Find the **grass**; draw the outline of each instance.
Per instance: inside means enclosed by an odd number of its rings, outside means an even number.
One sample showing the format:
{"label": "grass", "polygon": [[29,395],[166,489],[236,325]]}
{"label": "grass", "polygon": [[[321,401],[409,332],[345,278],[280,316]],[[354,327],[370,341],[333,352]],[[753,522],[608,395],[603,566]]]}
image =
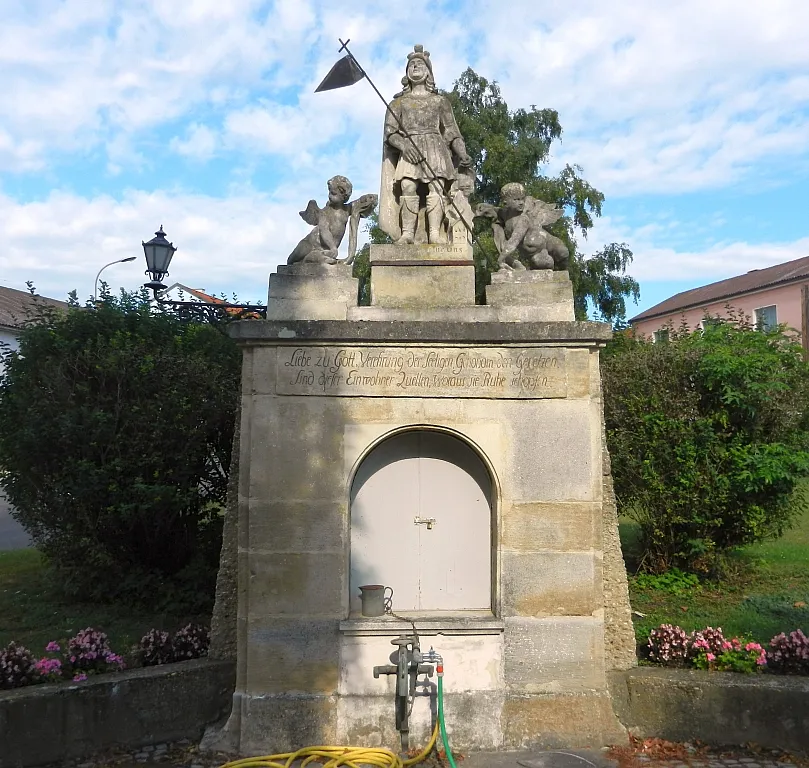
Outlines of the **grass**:
{"label": "grass", "polygon": [[126,605],[105,605],[94,603],[72,603],[62,598],[49,581],[47,569],[38,551],[33,549],[0,552],[0,649],[13,640],[22,643],[36,654],[42,651],[49,641],[66,639],[88,626],[107,632],[111,646],[117,653],[125,653],[152,627],[173,631],[191,620],[200,621],[200,617],[180,616],[138,610]]}
{"label": "grass", "polygon": [[[638,642],[644,642],[650,629],[662,623],[676,624],[689,631],[707,626],[721,627],[726,634],[750,636],[764,645],[776,634],[800,628],[809,633],[809,512],[795,521],[794,525],[782,538],[746,547],[730,557],[730,574],[720,583],[703,582],[694,588],[679,584],[676,578],[657,587],[643,586],[644,579],[630,576],[630,597]],[[634,523],[623,521],[620,526],[622,544],[626,553],[636,549],[638,530]]]}

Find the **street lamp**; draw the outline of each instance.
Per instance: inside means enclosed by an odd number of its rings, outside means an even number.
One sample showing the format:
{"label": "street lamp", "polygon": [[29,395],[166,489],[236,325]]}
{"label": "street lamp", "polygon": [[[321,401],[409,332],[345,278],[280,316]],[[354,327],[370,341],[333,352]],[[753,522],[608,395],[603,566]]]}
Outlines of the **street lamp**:
{"label": "street lamp", "polygon": [[147,242],[142,242],[147,265],[147,273],[153,279],[144,286],[151,289],[157,297],[157,292],[166,288],[162,281],[165,276],[169,274],[169,266],[176,249],[166,238],[161,225],[154,238]]}
{"label": "street lamp", "polygon": [[94,286],[94,292],[93,297],[94,301],[97,301],[98,291],[98,286],[99,278],[104,269],[115,264],[122,263],[130,262],[134,261],[136,257],[132,256],[116,260],[104,265],[98,272],[95,279]]}
{"label": "street lamp", "polygon": [[154,238],[147,242],[142,242],[147,266],[146,273],[151,277],[151,281],[145,283],[144,287],[152,290],[156,303],[162,307],[170,307],[187,317],[200,318],[221,318],[223,314],[231,316],[256,317],[266,318],[266,307],[261,305],[237,304],[216,300],[216,304],[202,301],[176,301],[162,298],[161,292],[167,290],[162,281],[168,273],[170,263],[177,248],[167,240],[161,224]]}

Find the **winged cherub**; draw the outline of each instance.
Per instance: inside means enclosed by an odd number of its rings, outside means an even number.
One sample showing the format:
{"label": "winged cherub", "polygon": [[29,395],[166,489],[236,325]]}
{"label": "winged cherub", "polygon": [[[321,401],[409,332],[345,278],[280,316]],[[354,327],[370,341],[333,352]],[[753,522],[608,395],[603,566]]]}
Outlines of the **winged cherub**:
{"label": "winged cherub", "polygon": [[527,268],[520,258],[524,258],[531,269],[567,269],[569,257],[568,248],[562,240],[546,231],[544,227],[559,220],[565,212],[555,206],[527,195],[521,183],[508,183],[501,188],[501,207],[485,204],[477,205],[475,216],[491,218],[495,244],[498,250],[500,268],[521,270]]}
{"label": "winged cherub", "polygon": [[370,214],[377,205],[378,195],[367,194],[350,203],[348,202],[353,190],[352,184],[348,178],[338,175],[328,180],[328,203],[321,209],[315,200],[310,200],[305,210],[299,213],[305,222],[313,226],[311,232],[300,241],[288,258],[288,265],[300,262],[334,264],[339,262],[338,250],[350,220],[348,257],[341,263],[352,263],[356,254],[357,236],[359,219]]}

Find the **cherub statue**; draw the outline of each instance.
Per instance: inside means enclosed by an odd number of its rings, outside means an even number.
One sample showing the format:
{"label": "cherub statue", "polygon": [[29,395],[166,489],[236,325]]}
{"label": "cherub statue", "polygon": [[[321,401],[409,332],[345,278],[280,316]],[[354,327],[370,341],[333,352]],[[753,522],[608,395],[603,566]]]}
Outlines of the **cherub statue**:
{"label": "cherub statue", "polygon": [[569,252],[563,241],[546,231],[544,227],[558,221],[563,214],[562,210],[553,205],[526,195],[524,186],[519,183],[508,183],[501,188],[501,207],[485,204],[477,205],[475,217],[486,217],[492,220],[494,240],[499,253],[500,268],[521,270],[527,268],[519,258],[524,257],[531,269],[567,269]]}
{"label": "cherub statue", "polygon": [[299,214],[305,222],[313,226],[312,231],[300,241],[288,258],[288,265],[300,262],[334,264],[340,262],[338,258],[338,249],[344,236],[346,228],[350,220],[348,257],[341,263],[352,263],[356,254],[357,236],[359,220],[373,211],[379,198],[373,194],[364,195],[349,204],[348,202],[353,190],[352,184],[348,178],[338,175],[328,181],[328,203],[321,209],[315,200],[310,200],[305,210]]}

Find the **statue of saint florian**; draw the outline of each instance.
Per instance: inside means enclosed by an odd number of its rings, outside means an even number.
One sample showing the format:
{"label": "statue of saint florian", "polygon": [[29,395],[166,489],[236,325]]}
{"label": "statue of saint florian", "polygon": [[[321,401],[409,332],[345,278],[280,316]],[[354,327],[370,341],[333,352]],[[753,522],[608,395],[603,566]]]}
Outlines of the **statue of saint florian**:
{"label": "statue of saint florian", "polygon": [[[432,243],[447,242],[446,214],[447,196],[460,168],[467,169],[471,164],[449,100],[438,93],[433,77],[430,54],[417,44],[413,53],[409,53],[403,91],[395,96],[386,112],[383,148],[383,162],[380,201],[380,227],[399,244],[428,241]],[[419,211],[425,212],[421,219],[427,221],[420,224]]]}

